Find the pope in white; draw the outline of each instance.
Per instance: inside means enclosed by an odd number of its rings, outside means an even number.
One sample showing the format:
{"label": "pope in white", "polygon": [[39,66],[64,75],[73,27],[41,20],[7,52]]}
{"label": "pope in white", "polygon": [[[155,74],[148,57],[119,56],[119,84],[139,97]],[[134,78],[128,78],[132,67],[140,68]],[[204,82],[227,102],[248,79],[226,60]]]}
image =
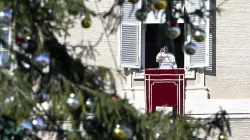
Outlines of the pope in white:
{"label": "pope in white", "polygon": [[173,54],[168,51],[168,47],[166,46],[164,46],[164,47],[159,50],[161,51],[157,54],[156,58],[156,62],[160,63],[159,64],[159,69],[172,69],[177,68],[175,57]]}

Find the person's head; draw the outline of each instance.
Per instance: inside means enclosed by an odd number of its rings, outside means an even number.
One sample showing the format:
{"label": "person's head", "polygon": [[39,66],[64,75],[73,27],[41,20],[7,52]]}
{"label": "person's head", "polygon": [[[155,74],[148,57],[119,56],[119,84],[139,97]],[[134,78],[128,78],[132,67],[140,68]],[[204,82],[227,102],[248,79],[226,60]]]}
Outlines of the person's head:
{"label": "person's head", "polygon": [[168,50],[168,46],[164,46],[164,52],[167,53],[168,53],[169,49]]}

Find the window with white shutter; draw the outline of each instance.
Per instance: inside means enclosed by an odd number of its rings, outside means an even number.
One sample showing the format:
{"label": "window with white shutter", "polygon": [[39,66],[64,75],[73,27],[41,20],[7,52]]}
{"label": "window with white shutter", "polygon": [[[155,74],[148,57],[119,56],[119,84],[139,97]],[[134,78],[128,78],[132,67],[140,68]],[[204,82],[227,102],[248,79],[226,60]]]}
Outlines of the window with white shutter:
{"label": "window with white shutter", "polygon": [[126,1],[125,1],[122,7],[121,8],[120,13],[122,17],[121,24],[119,28],[119,34],[120,40],[119,38],[120,54],[119,58],[120,60],[120,65],[121,67],[130,68],[140,68],[141,64],[141,25],[142,23],[136,19],[135,14],[137,10],[141,8],[141,2],[139,2],[133,6],[132,4]]}
{"label": "window with white shutter", "polygon": [[[206,38],[204,42],[196,42],[196,41],[192,39],[191,34],[189,34],[189,41],[191,38],[191,41],[197,45],[197,50],[195,54],[190,56],[186,55],[186,60],[188,61],[186,66],[192,68],[204,67],[208,67],[209,65],[209,18],[207,18],[204,20],[198,17],[198,16],[194,16],[190,19],[193,21],[194,25],[199,25],[199,28],[203,29],[206,33]],[[207,10],[209,7],[209,0],[205,1],[197,0],[190,0],[189,9],[189,13],[193,12],[197,9],[199,9],[203,6],[204,6],[203,2],[205,2],[205,6]]]}

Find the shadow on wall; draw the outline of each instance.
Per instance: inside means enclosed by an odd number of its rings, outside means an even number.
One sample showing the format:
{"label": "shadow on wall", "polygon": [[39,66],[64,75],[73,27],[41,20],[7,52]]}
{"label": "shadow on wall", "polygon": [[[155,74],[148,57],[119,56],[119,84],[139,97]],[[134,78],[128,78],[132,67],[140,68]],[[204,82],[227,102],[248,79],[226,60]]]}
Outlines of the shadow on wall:
{"label": "shadow on wall", "polygon": [[[209,68],[208,66],[205,70],[205,75],[216,76],[216,14],[215,14],[211,16],[209,22],[210,20],[209,33]],[[211,9],[216,8],[216,0],[210,0],[210,7]]]}

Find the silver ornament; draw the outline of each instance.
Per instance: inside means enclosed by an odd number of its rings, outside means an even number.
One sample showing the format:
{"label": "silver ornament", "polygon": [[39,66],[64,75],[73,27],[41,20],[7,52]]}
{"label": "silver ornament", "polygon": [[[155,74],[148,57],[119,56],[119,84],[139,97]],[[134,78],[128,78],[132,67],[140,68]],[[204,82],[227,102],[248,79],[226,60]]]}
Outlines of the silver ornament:
{"label": "silver ornament", "polygon": [[181,32],[181,30],[179,26],[174,26],[176,27],[171,27],[167,29],[167,36],[171,39],[175,39],[180,36]]}
{"label": "silver ornament", "polygon": [[86,102],[86,106],[91,107],[93,103],[91,99],[89,97]]}
{"label": "silver ornament", "polygon": [[203,42],[204,41],[206,37],[206,33],[204,31],[200,30],[196,30],[193,35],[193,39],[197,42]]}
{"label": "silver ornament", "polygon": [[6,103],[12,103],[15,99],[15,97],[13,96],[9,96],[11,97],[6,97],[4,101],[4,103],[8,104]]}
{"label": "silver ornament", "polygon": [[85,103],[86,104],[86,108],[88,112],[90,112],[93,105],[93,100],[90,98],[88,98]]}
{"label": "silver ornament", "polygon": [[37,129],[40,129],[44,127],[44,123],[42,119],[36,117],[36,119],[35,117],[32,121],[33,126]]}
{"label": "silver ornament", "polygon": [[155,139],[156,140],[160,140],[165,139],[166,136],[168,132],[168,128],[167,125],[163,124],[159,124],[154,128],[155,132],[155,137],[154,135]]}
{"label": "silver ornament", "polygon": [[48,9],[48,13],[52,13],[52,9]]}
{"label": "silver ornament", "polygon": [[80,107],[80,102],[78,98],[77,99],[73,93],[71,93],[69,98],[67,98],[66,103],[67,104],[69,108],[74,110],[78,109],[79,105]]}
{"label": "silver ornament", "polygon": [[7,10],[2,10],[4,11],[0,11],[0,22],[7,23],[11,22],[12,18],[12,13],[11,12]]}
{"label": "silver ornament", "polygon": [[160,133],[157,132],[155,135],[155,139],[158,140],[160,137]]}
{"label": "silver ornament", "polygon": [[125,135],[125,139],[127,140],[131,140],[133,136],[133,132],[132,131],[129,127],[125,126],[124,127]]}
{"label": "silver ornament", "polygon": [[20,124],[24,129],[31,130],[33,129],[33,127],[32,123],[25,121],[24,121]]}
{"label": "silver ornament", "polygon": [[196,53],[197,49],[196,43],[195,45],[193,42],[188,42],[190,43],[186,44],[184,49],[187,54],[190,55],[194,55]]}
{"label": "silver ornament", "polygon": [[20,45],[25,49],[28,48],[28,43],[29,42],[25,41]]}

